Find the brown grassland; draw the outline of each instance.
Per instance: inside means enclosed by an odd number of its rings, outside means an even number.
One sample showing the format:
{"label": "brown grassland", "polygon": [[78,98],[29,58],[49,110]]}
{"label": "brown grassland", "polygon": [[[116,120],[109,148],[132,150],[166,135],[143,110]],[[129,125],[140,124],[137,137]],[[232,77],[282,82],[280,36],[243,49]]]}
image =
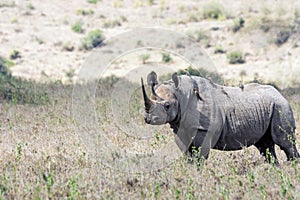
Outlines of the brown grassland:
{"label": "brown grassland", "polygon": [[[88,128],[99,130],[100,134],[110,141],[106,146],[96,146],[102,141],[91,141],[92,146],[86,145],[84,130],[79,128],[81,121],[74,119],[73,91],[76,79],[81,67],[91,52],[95,35],[100,45],[104,38],[110,38],[135,27],[160,26],[188,35],[203,48],[214,62],[216,67],[211,75],[220,76],[223,84],[237,86],[240,79],[245,83],[254,80],[275,85],[289,101],[293,110],[297,127],[296,132],[297,146],[300,151],[300,67],[298,59],[300,48],[298,39],[300,27],[300,10],[296,2],[284,3],[268,0],[263,3],[257,0],[242,4],[231,0],[215,1],[199,1],[137,0],[133,1],[119,0],[108,1],[100,0],[70,1],[11,1],[5,0],[0,2],[0,176],[0,199],[300,199],[300,161],[287,162],[284,153],[276,146],[280,165],[266,163],[255,147],[244,148],[240,151],[228,152],[212,150],[209,159],[203,162],[201,166],[196,165],[183,155],[160,168],[151,170],[152,163],[141,163],[151,169],[147,171],[135,171],[132,166],[142,162],[137,155],[136,160],[124,161],[118,150],[125,152],[127,150],[146,157],[173,142],[174,137],[168,126],[163,126],[148,139],[133,138],[115,124],[121,124],[132,131],[139,132],[134,127],[133,122],[152,130],[153,127],[143,124],[143,101],[139,90],[133,93],[129,103],[122,98],[118,99],[118,106],[127,106],[130,114],[116,119],[116,114],[111,106],[114,102],[115,86],[125,78],[120,77],[135,66],[143,66],[150,63],[171,66],[177,65],[184,66],[176,55],[144,50],[135,54],[130,54],[113,62],[106,76],[99,78],[93,103],[97,123]],[[176,145],[174,149],[168,149],[171,155],[178,150]],[[102,151],[110,148],[105,156]],[[124,81],[128,86],[133,83]]]}

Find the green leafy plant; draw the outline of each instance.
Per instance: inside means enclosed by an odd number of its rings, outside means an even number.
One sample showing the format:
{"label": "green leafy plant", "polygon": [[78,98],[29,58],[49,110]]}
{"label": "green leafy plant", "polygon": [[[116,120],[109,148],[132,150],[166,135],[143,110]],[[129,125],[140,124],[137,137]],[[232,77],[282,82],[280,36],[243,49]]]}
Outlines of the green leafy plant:
{"label": "green leafy plant", "polygon": [[144,63],[145,65],[147,61],[150,57],[150,55],[149,54],[143,54],[138,57],[142,60],[143,65]]}
{"label": "green leafy plant", "polygon": [[83,33],[84,31],[83,26],[82,28],[83,24],[81,21],[77,21],[72,27],[72,30],[75,32],[79,33]]}
{"label": "green leafy plant", "polygon": [[87,2],[92,4],[96,4],[100,1],[98,0],[87,0]]}
{"label": "green leafy plant", "polygon": [[54,185],[55,178],[53,173],[48,174],[44,173],[42,175],[44,181],[45,181],[48,193],[50,193],[53,185]]}
{"label": "green leafy plant", "polygon": [[227,18],[223,7],[222,5],[216,2],[211,2],[205,5],[204,4],[203,11],[203,18],[206,19],[213,19],[222,20]]}
{"label": "green leafy plant", "polygon": [[176,189],[175,192],[175,199],[178,200],[180,199],[180,193],[181,193],[179,189]]}
{"label": "green leafy plant", "polygon": [[192,67],[193,66],[190,66],[185,70],[182,70],[182,69],[177,72],[179,75],[184,75],[186,74],[186,70],[190,73],[190,75],[195,76],[200,76],[205,78],[209,78],[214,82],[219,84],[223,84],[223,79],[218,73],[206,70],[206,69],[201,68],[197,69]]}
{"label": "green leafy plant", "polygon": [[210,45],[209,46],[210,40],[210,36],[208,31],[202,29],[198,29],[200,30],[192,31],[187,32],[187,34],[198,42],[205,47],[209,47]]}
{"label": "green leafy plant", "polygon": [[65,42],[64,44],[63,42],[62,49],[62,50],[66,51],[70,51],[70,52],[74,50],[76,48],[69,42]]}
{"label": "green leafy plant", "polygon": [[267,196],[266,187],[265,185],[261,185],[259,188],[260,190],[262,199],[266,199]]}
{"label": "green leafy plant", "polygon": [[5,199],[4,196],[5,198],[5,194],[7,190],[6,186],[2,184],[0,184],[0,199]]}
{"label": "green leafy plant", "polygon": [[24,80],[20,78],[13,77],[10,72],[9,67],[13,65],[14,64],[10,61],[4,58],[0,57],[0,91],[1,101],[10,101],[14,103],[15,104],[19,103],[24,104],[46,104],[50,102],[49,96],[47,91],[42,84],[39,85],[32,81],[26,80]]}
{"label": "green leafy plant", "polygon": [[154,0],[147,0],[147,4],[151,6],[154,5]]}
{"label": "green leafy plant", "polygon": [[168,53],[164,53],[166,52],[162,53],[162,62],[164,63],[168,63],[172,61],[171,55]]}
{"label": "green leafy plant", "polygon": [[91,9],[78,9],[76,12],[77,15],[84,15],[82,16],[93,15],[94,13],[95,12]]}
{"label": "green leafy plant", "polygon": [[105,20],[103,24],[103,27],[106,28],[112,28],[117,26],[121,26],[121,22],[117,19],[113,20]]}
{"label": "green leafy plant", "polygon": [[234,25],[233,23],[232,31],[235,32],[239,31],[240,29],[244,27],[245,21],[242,17],[238,17],[240,18],[234,20]]}
{"label": "green leafy plant", "polygon": [[32,3],[28,3],[27,6],[28,9],[32,10],[36,9],[35,8]]}
{"label": "green leafy plant", "polygon": [[67,186],[69,190],[68,195],[68,200],[78,199],[77,198],[79,197],[80,193],[78,184],[79,178],[77,177],[78,178],[74,177],[71,177],[69,181],[68,182]]}
{"label": "green leafy plant", "polygon": [[81,42],[83,50],[84,49],[89,50],[93,48],[97,47],[97,46],[102,44],[105,38],[101,30],[97,29],[95,30],[94,30],[90,32],[89,32],[87,36],[83,38]]}
{"label": "green leafy plant", "polygon": [[22,145],[19,143],[17,143],[17,155],[16,160],[17,162],[20,161],[22,154]]}
{"label": "green leafy plant", "polygon": [[222,46],[216,46],[214,50],[214,53],[217,54],[221,54],[226,53],[226,52]]}
{"label": "green leafy plant", "polygon": [[13,60],[21,57],[20,51],[14,49],[10,54],[9,58],[10,56],[10,60],[11,58]]}
{"label": "green leafy plant", "polygon": [[156,184],[155,189],[154,195],[155,199],[158,199],[160,191],[162,185],[160,182]]}
{"label": "green leafy plant", "polygon": [[239,51],[232,51],[234,52],[229,52],[227,55],[227,59],[230,64],[240,64],[245,63],[245,61],[243,57],[243,53]]}
{"label": "green leafy plant", "polygon": [[13,66],[14,64],[13,62],[4,58],[0,56],[0,77],[3,76],[10,76],[10,72],[9,67]]}

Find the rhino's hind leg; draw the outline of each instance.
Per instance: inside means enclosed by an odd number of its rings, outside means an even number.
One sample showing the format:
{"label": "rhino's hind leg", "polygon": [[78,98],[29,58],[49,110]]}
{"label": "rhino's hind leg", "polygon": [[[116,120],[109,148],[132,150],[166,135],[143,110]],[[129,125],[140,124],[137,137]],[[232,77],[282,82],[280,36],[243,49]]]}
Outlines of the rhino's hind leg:
{"label": "rhino's hind leg", "polygon": [[262,155],[265,157],[266,161],[270,163],[274,163],[277,164],[278,162],[277,157],[275,151],[274,145],[275,145],[274,141],[273,141],[269,130],[258,142],[254,144],[257,147],[261,154]]}
{"label": "rhino's hind leg", "polygon": [[295,140],[291,139],[285,139],[285,140],[283,139],[279,141],[278,142],[275,138],[275,143],[284,151],[287,157],[287,159],[288,161],[298,159],[296,158],[300,158],[300,156],[298,152],[295,144]]}
{"label": "rhino's hind leg", "polygon": [[298,152],[294,141],[288,141],[288,138],[286,141],[282,141],[278,143],[276,143],[285,153],[287,157],[287,159],[288,161],[298,159],[296,158],[300,158],[300,156]]}
{"label": "rhino's hind leg", "polygon": [[[293,116],[284,116],[278,112],[275,112],[271,123],[271,135],[274,142],[277,145],[284,151],[287,157],[287,160],[293,160],[297,158],[300,158],[300,156],[296,147],[295,130]],[[286,119],[291,119],[291,121],[290,121]]]}

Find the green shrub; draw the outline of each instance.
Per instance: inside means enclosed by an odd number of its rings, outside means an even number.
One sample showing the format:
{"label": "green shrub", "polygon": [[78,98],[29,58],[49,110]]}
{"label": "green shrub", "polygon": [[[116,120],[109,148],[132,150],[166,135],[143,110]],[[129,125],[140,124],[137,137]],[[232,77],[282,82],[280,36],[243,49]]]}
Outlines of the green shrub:
{"label": "green shrub", "polygon": [[196,41],[200,43],[206,47],[209,47],[210,46],[209,42],[210,44],[210,37],[207,31],[203,30],[199,30],[194,33],[196,34],[195,37]]}
{"label": "green shrub", "polygon": [[287,30],[280,30],[282,31],[278,31],[280,32],[276,35],[275,44],[279,46],[283,44],[288,41],[288,40],[291,35],[291,31]]}
{"label": "green shrub", "polygon": [[191,22],[199,22],[200,21],[199,16],[199,15],[195,13],[191,13],[189,16],[188,21]]}
{"label": "green shrub", "polygon": [[98,0],[87,0],[87,2],[92,4],[96,4],[100,1]]}
{"label": "green shrub", "polygon": [[260,22],[256,23],[260,25],[259,26],[258,28],[264,32],[268,32],[271,28],[277,26],[275,27],[279,26],[275,24],[277,23],[273,23],[275,22],[269,18],[265,16],[262,17],[257,20]]}
{"label": "green shrub", "polygon": [[115,19],[116,20],[105,20],[103,24],[103,27],[106,28],[112,28],[117,26],[121,26],[121,22],[119,20]]}
{"label": "green shrub", "polygon": [[245,62],[245,60],[244,60],[242,52],[238,51],[232,51],[234,52],[229,52],[227,55],[228,62],[231,64],[241,64]]}
{"label": "green shrub", "polygon": [[21,57],[20,52],[17,50],[13,50],[10,54],[10,59],[12,59],[13,60]]}
{"label": "green shrub", "polygon": [[148,5],[151,5],[149,6],[154,5],[154,0],[147,0]]}
{"label": "green shrub", "polygon": [[82,48],[88,50],[89,50],[96,47],[101,44],[102,44],[105,38],[102,32],[98,29],[94,30],[88,33],[88,35],[82,39]]}
{"label": "green shrub", "polygon": [[209,39],[209,36],[207,32],[203,30],[199,30],[197,31],[196,32],[196,40],[197,42],[206,41]]}
{"label": "green shrub", "polygon": [[9,66],[12,65],[12,62],[7,60],[4,58],[0,57],[0,100],[10,101],[16,104],[16,103],[37,104],[44,104],[49,102],[49,98],[48,94],[44,88],[39,86],[34,82],[25,80],[11,76],[11,74],[9,70]]}
{"label": "green shrub", "polygon": [[145,64],[150,57],[150,55],[148,54],[143,54],[139,56],[142,61],[143,64]]}
{"label": "green shrub", "polygon": [[214,19],[221,20],[226,19],[226,15],[224,9],[222,5],[216,2],[211,2],[207,4],[206,4],[203,9],[203,18],[206,19]]}
{"label": "green shrub", "polygon": [[32,3],[28,3],[26,7],[31,10],[34,10],[35,8]]}
{"label": "green shrub", "polygon": [[76,12],[77,15],[83,15],[84,16],[89,15],[93,15],[94,13],[95,12],[91,9],[86,10],[82,9],[78,9]]}
{"label": "green shrub", "polygon": [[13,65],[14,63],[0,56],[0,76],[10,76],[10,72],[9,67]]}
{"label": "green shrub", "polygon": [[240,29],[244,27],[245,20],[241,17],[237,19],[235,19],[234,24],[232,28],[232,31],[235,32],[239,31]]}
{"label": "green shrub", "polygon": [[226,52],[222,46],[216,46],[214,50],[214,53],[217,54],[221,54],[226,53]]}
{"label": "green shrub", "polygon": [[167,63],[171,61],[172,59],[170,54],[168,53],[162,53],[162,61],[163,63]]}
{"label": "green shrub", "polygon": [[[223,84],[223,79],[218,73],[210,71],[207,70],[202,68],[196,69],[190,66],[186,69],[190,74],[190,75],[194,76],[198,76],[206,78],[210,78],[213,82],[219,84]],[[179,70],[177,73],[180,75],[185,75],[186,73],[186,71],[184,70]]]}
{"label": "green shrub", "polygon": [[75,49],[73,45],[69,42],[65,42],[64,44],[63,42],[62,49],[64,51],[70,51],[70,52],[74,50]]}
{"label": "green shrub", "polygon": [[82,25],[83,25],[81,21],[77,21],[72,27],[72,30],[75,32],[79,33],[83,33],[84,31],[82,27]]}
{"label": "green shrub", "polygon": [[22,80],[24,79],[19,78],[11,77],[13,76],[0,75],[0,93],[2,98],[7,101],[10,101],[16,104],[37,104],[35,105],[46,104],[50,102],[50,101],[48,93],[44,87],[44,86],[38,84],[32,81]]}

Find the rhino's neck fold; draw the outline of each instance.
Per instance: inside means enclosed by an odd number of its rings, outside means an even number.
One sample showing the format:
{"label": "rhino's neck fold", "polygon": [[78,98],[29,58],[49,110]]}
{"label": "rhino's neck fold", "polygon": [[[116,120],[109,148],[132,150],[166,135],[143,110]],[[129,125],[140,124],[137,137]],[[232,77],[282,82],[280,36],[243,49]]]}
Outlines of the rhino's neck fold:
{"label": "rhino's neck fold", "polygon": [[180,105],[178,107],[178,112],[174,120],[170,122],[169,121],[170,127],[174,130],[172,131],[176,134],[180,125],[181,116],[181,112]]}

